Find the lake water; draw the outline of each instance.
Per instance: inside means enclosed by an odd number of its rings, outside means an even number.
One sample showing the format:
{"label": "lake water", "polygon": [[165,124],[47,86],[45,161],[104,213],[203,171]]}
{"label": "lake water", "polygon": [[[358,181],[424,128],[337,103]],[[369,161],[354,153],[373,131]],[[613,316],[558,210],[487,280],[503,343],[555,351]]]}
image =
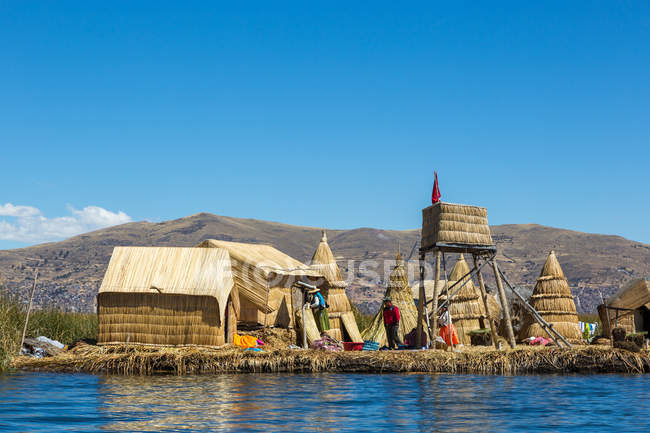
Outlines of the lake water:
{"label": "lake water", "polygon": [[50,432],[55,431],[239,431],[434,431],[457,432],[493,431],[650,431],[650,375],[536,376],[500,376],[401,374],[372,375],[368,374],[252,375],[126,377],[78,374],[34,373],[0,374],[0,431]]}

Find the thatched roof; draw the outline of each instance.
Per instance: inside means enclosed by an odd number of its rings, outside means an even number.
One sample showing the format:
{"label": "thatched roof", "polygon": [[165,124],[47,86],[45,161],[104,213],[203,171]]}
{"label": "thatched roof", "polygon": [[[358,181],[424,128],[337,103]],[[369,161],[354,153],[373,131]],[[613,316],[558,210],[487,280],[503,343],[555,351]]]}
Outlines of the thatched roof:
{"label": "thatched roof", "polygon": [[342,279],[340,269],[332,252],[329,246],[327,239],[326,231],[323,229],[321,239],[313,256],[310,264],[311,268],[323,275],[327,280],[330,286],[335,287],[344,288],[348,286]]}
{"label": "thatched roof", "polygon": [[615,294],[606,300],[605,302],[608,307],[613,307],[629,309],[636,309],[641,307],[650,303],[650,283],[647,278],[639,278],[628,282]]}
{"label": "thatched roof", "polygon": [[423,209],[422,240],[422,247],[428,247],[436,245],[437,243],[458,244],[480,246],[494,246],[493,240],[492,240],[487,218],[487,210],[481,207],[439,202],[433,205]]}
{"label": "thatched roof", "polygon": [[[412,331],[417,325],[418,312],[413,299],[411,288],[409,287],[408,276],[401,256],[398,252],[397,258],[397,262],[389,277],[388,285],[384,296],[390,297],[393,304],[398,307],[401,316],[398,334],[403,341],[405,335]],[[364,340],[376,341],[381,345],[387,345],[387,339],[383,322],[383,303],[382,303],[370,326],[362,332],[362,336]]]}
{"label": "thatched roof", "polygon": [[231,264],[227,251],[220,249],[209,249],[157,247],[115,247],[98,293],[136,293],[210,296],[217,299],[221,315],[223,318],[227,301],[234,284],[231,272]]}
{"label": "thatched roof", "polygon": [[323,229],[321,239],[315,251],[310,264],[310,268],[324,277],[327,283],[324,287],[323,295],[326,297],[329,308],[331,332],[330,335],[338,339],[344,339],[343,329],[346,331],[351,341],[362,341],[346,291],[347,283],[343,281],[339,267],[327,241],[326,231]]}
{"label": "thatched roof", "polygon": [[267,313],[273,310],[268,305],[269,288],[278,287],[289,287],[296,281],[304,277],[321,278],[321,274],[315,270],[269,245],[241,243],[210,239],[200,243],[197,247],[202,248],[218,248],[226,250],[229,254],[232,268],[233,279],[239,290],[239,295],[247,299],[254,304],[261,310]]}
{"label": "thatched roof", "polygon": [[[577,312],[571,291],[554,251],[551,251],[546,260],[529,301],[532,307],[563,336],[571,341],[582,342]],[[527,314],[525,322],[520,331],[519,338],[524,339],[529,337],[546,336],[545,332],[529,313]]]}

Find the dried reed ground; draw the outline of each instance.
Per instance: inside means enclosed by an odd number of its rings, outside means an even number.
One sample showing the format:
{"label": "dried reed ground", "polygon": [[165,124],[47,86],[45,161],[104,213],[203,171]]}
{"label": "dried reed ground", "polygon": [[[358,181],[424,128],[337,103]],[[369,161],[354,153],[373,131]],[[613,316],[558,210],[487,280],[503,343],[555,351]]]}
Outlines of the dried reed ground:
{"label": "dried reed ground", "polygon": [[82,344],[57,357],[39,359],[20,357],[13,359],[13,367],[28,370],[74,372],[106,373],[132,375],[173,374],[266,373],[289,372],[317,373],[326,372],[359,372],[372,373],[417,372],[494,374],[559,373],[639,373],[650,372],[650,354],[647,350],[637,353],[603,347],[585,346],[568,349],[520,347],[514,350],[496,351],[491,348],[467,348],[459,354],[437,350],[416,351],[344,352],[336,353],[310,350],[270,349],[262,353],[246,352],[238,348],[230,347],[220,349],[194,348],[159,348],[140,346],[94,346]]}

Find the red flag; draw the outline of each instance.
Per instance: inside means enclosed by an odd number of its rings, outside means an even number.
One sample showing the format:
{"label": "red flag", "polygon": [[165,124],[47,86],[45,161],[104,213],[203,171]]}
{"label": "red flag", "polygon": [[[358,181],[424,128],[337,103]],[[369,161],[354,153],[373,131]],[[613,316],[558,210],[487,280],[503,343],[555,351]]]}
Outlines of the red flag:
{"label": "red flag", "polygon": [[438,184],[438,181],[437,172],[434,171],[435,177],[435,179],[432,194],[432,204],[435,204],[440,201],[441,196]]}

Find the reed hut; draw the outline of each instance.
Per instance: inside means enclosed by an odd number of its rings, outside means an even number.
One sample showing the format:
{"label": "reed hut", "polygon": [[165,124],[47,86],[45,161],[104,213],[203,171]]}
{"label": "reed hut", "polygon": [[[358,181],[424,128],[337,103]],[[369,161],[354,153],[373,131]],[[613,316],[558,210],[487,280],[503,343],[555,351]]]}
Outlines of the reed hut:
{"label": "reed hut", "polygon": [[202,248],[214,248],[226,250],[229,255],[234,283],[240,297],[240,309],[239,322],[248,326],[276,326],[285,328],[294,326],[294,309],[300,308],[300,304],[295,306],[292,297],[292,286],[298,281],[309,281],[319,279],[322,275],[317,271],[269,245],[241,243],[210,239],[200,243],[197,247]]}
{"label": "reed hut", "polygon": [[438,202],[433,205],[423,209],[422,239],[421,244],[422,248],[427,248],[458,245],[467,246],[494,246],[487,218],[487,209],[481,207],[448,203]]}
{"label": "reed hut", "polygon": [[359,342],[363,341],[360,333],[348,298],[346,292],[347,283],[343,281],[339,267],[328,243],[325,230],[323,230],[321,240],[316,249],[311,261],[311,268],[323,276],[325,280],[321,287],[321,291],[329,306],[330,336],[341,341]]}
{"label": "reed hut", "polygon": [[626,333],[647,332],[646,336],[650,338],[650,284],[647,278],[638,278],[628,282],[615,294],[606,300],[603,304],[598,306],[598,311],[601,321],[603,329],[603,336],[610,337],[612,328],[619,327],[625,328]]}
{"label": "reed hut", "polygon": [[237,328],[236,311],[239,307],[230,268],[228,252],[220,248],[212,250],[189,248],[132,247],[115,247],[98,294],[98,344],[129,343],[156,345],[187,345],[220,346],[230,341]]}
{"label": "reed hut", "polygon": [[[456,294],[452,296],[449,305],[452,321],[456,329],[460,344],[470,345],[471,341],[469,332],[486,327],[481,325],[485,318],[485,311],[483,307],[479,292],[469,275],[462,280],[462,277],[470,272],[464,257],[461,253],[449,276],[447,283],[450,289],[450,295],[456,288],[467,280],[469,280]],[[439,298],[439,305],[446,300],[446,290],[443,290]],[[457,281],[461,281],[456,287],[451,288]]]}
{"label": "reed hut", "polygon": [[[554,329],[572,343],[581,343],[583,340],[573,296],[554,251],[550,251],[529,301],[530,305],[541,315],[544,320],[553,325]],[[527,338],[547,335],[543,328],[527,313],[522,327],[519,333],[519,339],[522,340]]]}
{"label": "reed hut", "polygon": [[[412,294],[411,289],[409,285],[408,276],[400,253],[398,252],[396,260],[396,265],[390,274],[387,288],[385,292],[385,297],[390,297],[393,304],[399,309],[400,315],[400,321],[398,333],[400,339],[404,342],[405,335],[409,334],[417,325],[418,312]],[[387,345],[387,338],[383,322],[383,304],[382,304],[369,327],[361,333],[363,340],[368,340],[378,342],[380,346]]]}

